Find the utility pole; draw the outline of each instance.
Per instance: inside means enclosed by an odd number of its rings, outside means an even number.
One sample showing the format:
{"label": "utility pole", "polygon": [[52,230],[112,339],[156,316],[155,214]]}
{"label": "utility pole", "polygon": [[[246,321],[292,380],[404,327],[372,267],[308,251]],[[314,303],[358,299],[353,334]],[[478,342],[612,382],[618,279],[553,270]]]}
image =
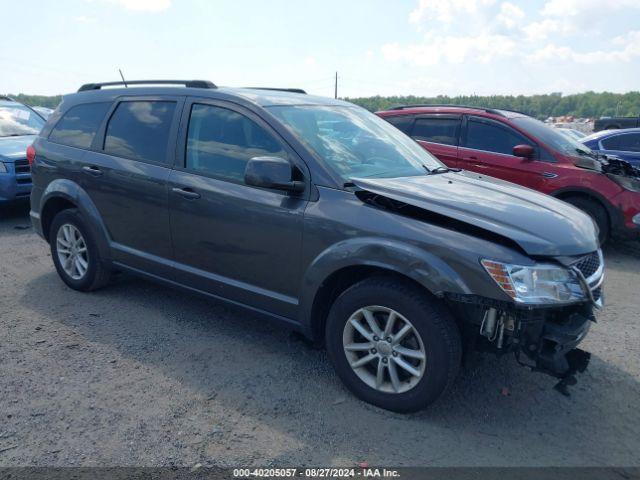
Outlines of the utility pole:
{"label": "utility pole", "polygon": [[334,94],[334,98],[337,99],[338,97],[338,73],[336,70],[335,77],[335,83]]}

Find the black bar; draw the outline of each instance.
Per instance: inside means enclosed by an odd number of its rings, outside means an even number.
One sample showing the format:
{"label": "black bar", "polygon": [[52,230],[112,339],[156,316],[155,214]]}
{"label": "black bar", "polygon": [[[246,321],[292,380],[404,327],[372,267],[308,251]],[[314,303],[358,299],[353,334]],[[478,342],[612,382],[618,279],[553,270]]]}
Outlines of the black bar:
{"label": "black bar", "polygon": [[91,83],[82,85],[78,91],[79,92],[93,90],[98,90],[105,86],[132,85],[183,85],[189,88],[198,88],[213,89],[218,87],[215,84],[207,80],[134,80],[125,82],[119,81],[113,82]]}

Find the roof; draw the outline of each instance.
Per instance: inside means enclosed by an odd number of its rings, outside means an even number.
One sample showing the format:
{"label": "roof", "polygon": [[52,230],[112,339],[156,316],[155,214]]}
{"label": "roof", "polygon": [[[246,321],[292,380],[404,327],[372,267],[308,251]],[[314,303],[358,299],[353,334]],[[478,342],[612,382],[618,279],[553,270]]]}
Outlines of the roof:
{"label": "roof", "polygon": [[[110,84],[89,84],[82,86],[79,92],[65,96],[68,100],[75,99],[79,100],[92,99],[99,102],[103,99],[111,99],[125,95],[187,95],[231,100],[240,98],[246,101],[263,107],[281,105],[332,105],[353,106],[353,104],[339,100],[300,93],[300,89],[276,90],[265,88],[238,88],[226,87],[206,86],[202,83],[189,82],[186,86],[170,86],[149,84],[153,86],[144,86],[105,88],[100,88],[101,85],[110,86]],[[121,82],[114,82],[115,86]],[[135,83],[129,81],[130,85]]]}
{"label": "roof", "polygon": [[588,141],[603,138],[617,134],[630,133],[640,133],[640,128],[630,128],[626,129],[618,129],[602,130],[591,134],[581,139],[581,141]]}
{"label": "roof", "polygon": [[298,93],[287,91],[278,91],[262,89],[246,88],[234,88],[220,87],[220,91],[240,96],[261,106],[288,105],[330,105],[353,106],[351,103],[340,100],[330,98]]}
{"label": "roof", "polygon": [[522,117],[527,115],[523,113],[509,110],[492,108],[477,106],[455,105],[432,105],[407,105],[399,106],[384,110],[376,113],[388,115],[416,114],[429,112],[430,113],[476,113],[480,112],[502,117],[511,118]]}

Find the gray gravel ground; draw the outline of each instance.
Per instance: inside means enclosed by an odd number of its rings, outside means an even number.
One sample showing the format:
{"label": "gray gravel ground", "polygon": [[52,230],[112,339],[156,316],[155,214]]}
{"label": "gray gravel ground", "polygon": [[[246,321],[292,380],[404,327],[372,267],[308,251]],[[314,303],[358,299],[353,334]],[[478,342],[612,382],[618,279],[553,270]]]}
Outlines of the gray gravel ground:
{"label": "gray gravel ground", "polygon": [[[259,466],[350,465],[367,460],[371,465],[523,466],[640,466],[640,247],[636,244],[613,244],[606,250],[608,305],[583,345],[593,353],[591,365],[567,399],[553,390],[554,380],[541,374],[528,373],[509,358],[482,357],[482,363],[463,371],[452,392],[429,410],[413,415],[392,414],[358,401],[345,390],[333,372],[323,351],[314,350],[285,330],[240,310],[131,277],[122,277],[113,286],[87,295],[68,289],[56,276],[47,245],[29,229],[17,229],[28,224],[27,208],[0,209],[0,466],[37,465],[133,466],[184,465]],[[508,387],[510,396],[501,395],[501,388]]]}

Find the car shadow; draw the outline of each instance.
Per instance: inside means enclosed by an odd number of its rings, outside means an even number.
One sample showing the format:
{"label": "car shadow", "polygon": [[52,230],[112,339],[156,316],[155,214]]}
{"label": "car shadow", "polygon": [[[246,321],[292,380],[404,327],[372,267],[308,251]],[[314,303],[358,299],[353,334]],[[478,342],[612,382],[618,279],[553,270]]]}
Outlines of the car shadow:
{"label": "car shadow", "polygon": [[30,220],[29,216],[30,206],[28,201],[22,200],[21,201],[8,203],[4,204],[0,204],[0,223],[15,226],[30,226]]}
{"label": "car shadow", "polygon": [[[598,465],[627,464],[639,447],[634,428],[640,426],[638,411],[630,399],[640,398],[640,380],[594,352],[590,366],[571,390],[571,397],[562,396],[552,388],[556,381],[542,374],[529,372],[516,364],[512,357],[481,356],[479,364],[463,369],[451,391],[428,410],[410,415],[393,414],[357,400],[344,388],[333,371],[324,351],[313,348],[280,326],[248,311],[125,275],[105,289],[88,294],[67,290],[53,272],[33,279],[24,289],[21,303],[57,324],[65,325],[91,343],[100,344],[171,379],[195,396],[223,407],[229,418],[248,417],[288,436],[290,445],[268,463],[279,465],[299,462],[326,466],[342,459],[382,461],[396,465],[511,464],[526,456],[529,465],[548,464]],[[611,436],[611,431],[618,435],[616,442],[594,441],[600,435]],[[594,327],[593,336],[606,324]]]}

